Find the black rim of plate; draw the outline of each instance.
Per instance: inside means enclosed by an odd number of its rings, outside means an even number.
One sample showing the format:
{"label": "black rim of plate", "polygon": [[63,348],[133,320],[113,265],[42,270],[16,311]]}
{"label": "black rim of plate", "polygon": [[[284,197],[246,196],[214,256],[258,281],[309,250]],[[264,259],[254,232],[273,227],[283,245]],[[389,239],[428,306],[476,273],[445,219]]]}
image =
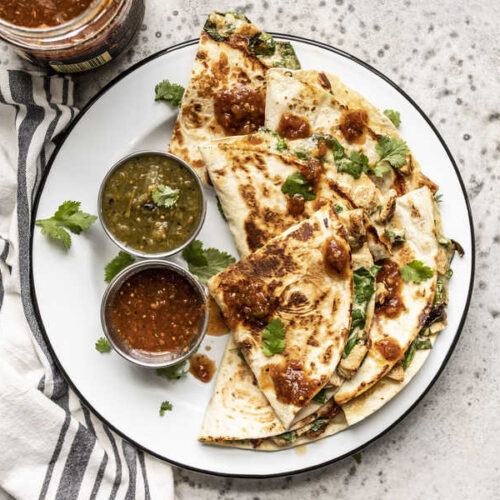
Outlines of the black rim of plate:
{"label": "black rim of plate", "polygon": [[438,379],[450,358],[455,348],[462,331],[469,307],[473,288],[475,268],[475,245],[473,221],[470,204],[463,181],[455,161],[448,147],[435,126],[423,111],[405,91],[382,73],[365,62],[350,54],[337,48],[324,43],[297,36],[272,32],[273,36],[312,45],[331,52],[351,60],[372,72],[396,89],[420,114],[425,120],[440,142],[452,164],[461,187],[468,213],[470,228],[471,244],[471,271],[466,304],[457,331],[446,356],[436,374],[420,396],[397,420],[393,422],[377,435],[360,446],[340,456],[313,466],[297,469],[293,471],[262,475],[248,474],[231,474],[201,469],[174,461],[150,450],[130,438],[117,428],[90,405],[69,377],[58,358],[51,344],[42,320],[37,301],[32,267],[34,222],[36,218],[39,202],[45,182],[59,151],[77,123],[100,97],[113,87],[118,82],[138,68],[157,58],[166,54],[198,43],[199,39],[192,39],[172,46],[155,53],[140,61],[118,75],[99,91],[83,108],[66,130],[51,157],[45,170],[35,197],[31,222],[30,257],[30,285],[35,314],[44,338],[53,357],[59,369],[72,389],[80,399],[82,403],[107,425],[111,429],[124,439],[138,448],[172,465],[204,474],[225,477],[260,479],[295,475],[317,469],[339,461],[360,451],[387,433],[403,420],[420,402]]}

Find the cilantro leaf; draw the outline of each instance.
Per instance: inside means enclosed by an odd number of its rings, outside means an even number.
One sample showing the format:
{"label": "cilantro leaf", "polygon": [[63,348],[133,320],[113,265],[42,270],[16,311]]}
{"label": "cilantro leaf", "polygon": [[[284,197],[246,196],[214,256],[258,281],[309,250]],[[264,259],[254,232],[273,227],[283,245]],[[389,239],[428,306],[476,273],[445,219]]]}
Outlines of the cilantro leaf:
{"label": "cilantro leaf", "polygon": [[401,139],[388,137],[389,136],[381,136],[376,146],[376,150],[380,157],[379,161],[376,163],[386,162],[395,168],[399,168],[403,166],[407,163],[406,156],[409,150],[405,142]]}
{"label": "cilantro leaf", "polygon": [[208,261],[203,249],[203,243],[199,240],[194,240],[184,249],[182,255],[185,260],[189,264],[197,266],[208,266]]}
{"label": "cilantro leaf", "polygon": [[418,283],[419,282],[424,281],[433,276],[433,272],[429,267],[424,265],[420,260],[414,260],[407,264],[400,269],[401,276],[405,282],[413,281]]}
{"label": "cilantro leaf", "polygon": [[135,258],[129,254],[121,250],[116,257],[106,264],[105,269],[105,281],[109,283],[117,274],[130,265],[135,262]]}
{"label": "cilantro leaf", "polygon": [[36,225],[41,226],[42,230],[41,231],[42,235],[46,235],[53,239],[61,241],[65,248],[69,249],[71,246],[71,238],[69,233],[54,220],[52,218],[48,218],[50,219],[38,220],[35,223]]}
{"label": "cilantro leaf", "polygon": [[334,207],[334,209],[336,213],[340,213],[344,210],[342,206],[338,204],[335,204]]}
{"label": "cilantro leaf", "polygon": [[383,111],[384,115],[388,117],[395,127],[399,127],[401,123],[400,114],[397,110],[387,109]]}
{"label": "cilantro leaf", "polygon": [[445,274],[446,278],[450,279],[453,275],[453,271],[450,267],[446,272]]}
{"label": "cilantro leaf", "polygon": [[326,393],[326,389],[322,388],[312,399],[312,400],[318,403],[323,404],[326,402],[326,397],[327,397]]}
{"label": "cilantro leaf", "polygon": [[281,191],[285,194],[289,194],[292,198],[295,194],[299,194],[303,196],[305,201],[310,201],[315,199],[316,195],[313,190],[312,185],[303,177],[301,173],[296,172],[287,177],[285,182],[282,186]]}
{"label": "cilantro leaf", "polygon": [[53,239],[61,241],[65,248],[71,248],[71,239],[70,235],[64,228],[68,229],[75,234],[79,234],[84,230],[88,228],[94,223],[97,218],[96,216],[83,212],[79,208],[81,202],[71,201],[64,201],[58,208],[54,215],[50,218],[38,220],[34,223],[42,228],[42,234],[48,236]]}
{"label": "cilantro leaf", "polygon": [[203,249],[203,244],[200,240],[195,240],[183,250],[182,255],[188,264],[189,271],[197,276],[202,283],[207,283],[210,278],[217,274],[236,261],[234,257],[225,252],[213,248]]}
{"label": "cilantro leaf", "polygon": [[166,411],[172,411],[173,407],[173,405],[168,401],[163,401],[161,404],[159,412],[160,416],[164,416]]}
{"label": "cilantro leaf", "polygon": [[185,369],[187,362],[185,360],[181,362],[172,366],[157,369],[156,372],[158,376],[164,377],[170,380],[175,380],[179,379],[187,374],[188,370]]}
{"label": "cilantro leaf", "polygon": [[368,168],[368,157],[362,153],[358,151],[352,151],[351,153],[336,161],[337,168],[338,172],[344,172],[349,174],[356,179],[360,178],[361,173]]}
{"label": "cilantro leaf", "polygon": [[286,331],[282,322],[279,318],[274,318],[264,329],[262,333],[263,344],[261,345],[263,351],[266,356],[270,357],[275,354],[283,352],[285,345],[285,335]]}
{"label": "cilantro leaf", "polygon": [[179,197],[179,189],[173,189],[166,185],[162,184],[158,184],[152,193],[152,198],[154,203],[159,207],[170,208],[174,206],[177,201]]}
{"label": "cilantro leaf", "polygon": [[443,200],[443,194],[436,194],[434,197],[436,203],[441,203]]}
{"label": "cilantro leaf", "polygon": [[175,83],[173,84],[167,79],[166,79],[159,83],[155,87],[155,100],[164,100],[168,102],[173,106],[180,106],[184,92],[184,87]]}
{"label": "cilantro leaf", "polygon": [[100,337],[95,344],[95,349],[101,353],[105,353],[111,351],[111,346],[109,342],[106,338],[102,337]]}
{"label": "cilantro leaf", "polygon": [[376,165],[369,166],[368,170],[372,172],[377,178],[381,178],[387,173],[391,171],[391,167],[387,165],[383,164],[374,164]]}

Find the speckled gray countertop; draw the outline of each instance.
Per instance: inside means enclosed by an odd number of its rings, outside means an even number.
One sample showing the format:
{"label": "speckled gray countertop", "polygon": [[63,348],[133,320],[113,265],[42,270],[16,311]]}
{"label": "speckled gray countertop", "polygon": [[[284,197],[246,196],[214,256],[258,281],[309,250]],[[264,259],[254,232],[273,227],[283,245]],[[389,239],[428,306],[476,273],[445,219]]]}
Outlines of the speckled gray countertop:
{"label": "speckled gray countertop", "polygon": [[[118,61],[92,73],[92,78],[78,76],[78,103],[82,105],[111,78],[133,63],[169,45],[197,36],[210,9],[242,11],[265,30],[291,33],[325,42],[343,49],[373,65],[402,87],[421,107],[433,121],[444,138],[457,162],[468,191],[475,221],[477,260],[474,294],[465,328],[453,355],[442,375],[417,408],[398,426],[364,451],[359,465],[351,458],[313,472],[288,478],[254,481],[210,477],[183,470],[175,470],[177,499],[316,499],[447,498],[500,498],[500,279],[500,200],[496,190],[500,188],[500,53],[499,33],[500,4],[497,0],[383,1],[366,0],[256,1],[251,2],[204,0],[148,0],[144,24],[134,47]],[[0,65],[12,64],[14,57],[3,45],[0,51]]]}

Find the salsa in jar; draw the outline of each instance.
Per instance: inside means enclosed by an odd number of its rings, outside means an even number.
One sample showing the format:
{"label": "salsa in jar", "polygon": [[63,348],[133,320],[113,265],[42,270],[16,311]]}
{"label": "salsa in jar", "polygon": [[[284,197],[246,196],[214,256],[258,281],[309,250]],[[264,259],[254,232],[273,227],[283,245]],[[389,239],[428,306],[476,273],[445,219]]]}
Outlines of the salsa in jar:
{"label": "salsa in jar", "polygon": [[110,308],[111,327],[130,348],[141,351],[158,354],[169,352],[175,353],[186,349],[198,334],[205,310],[205,305],[199,293],[189,281],[179,273],[167,268],[147,268],[134,274],[123,282],[111,301]]}
{"label": "salsa in jar", "polygon": [[141,25],[144,13],[144,0],[0,0],[0,39],[8,43],[21,57],[43,67],[49,67],[58,72],[67,73],[85,72],[101,66],[116,58],[127,49],[134,39]]}
{"label": "salsa in jar", "polygon": [[196,234],[201,227],[204,215],[204,202],[201,184],[194,172],[179,161],[165,154],[138,154],[127,159],[112,170],[102,186],[100,205],[100,214],[106,229],[119,245],[137,255],[169,255],[183,248]]}

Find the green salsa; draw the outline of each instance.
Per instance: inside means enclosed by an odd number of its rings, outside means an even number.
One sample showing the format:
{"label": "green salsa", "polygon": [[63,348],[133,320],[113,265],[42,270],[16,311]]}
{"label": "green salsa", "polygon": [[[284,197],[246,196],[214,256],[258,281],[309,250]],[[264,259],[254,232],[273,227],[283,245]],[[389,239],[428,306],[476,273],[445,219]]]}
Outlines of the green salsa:
{"label": "green salsa", "polygon": [[173,159],[159,155],[147,154],[131,158],[118,167],[109,177],[103,189],[102,202],[102,215],[107,228],[112,235],[126,246],[148,254],[154,254],[168,252],[180,246],[190,238],[198,227],[202,213],[202,193],[195,177],[190,171]]}

